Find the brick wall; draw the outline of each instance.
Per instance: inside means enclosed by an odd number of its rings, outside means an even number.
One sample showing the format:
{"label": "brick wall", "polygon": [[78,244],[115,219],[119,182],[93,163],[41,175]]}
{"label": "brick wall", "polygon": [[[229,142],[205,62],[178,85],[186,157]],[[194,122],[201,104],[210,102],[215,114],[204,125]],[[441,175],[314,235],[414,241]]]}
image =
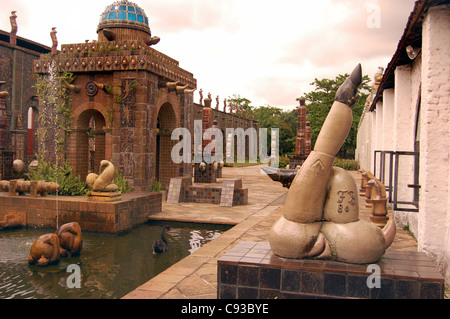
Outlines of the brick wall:
{"label": "brick wall", "polygon": [[[37,107],[37,102],[33,97],[35,94],[35,77],[32,71],[32,66],[33,60],[39,57],[39,53],[33,51],[19,46],[14,46],[0,40],[0,81],[7,81],[0,90],[8,91],[9,95],[6,99],[7,117],[7,131],[6,135],[7,149],[15,152],[15,158],[19,158],[28,163],[32,158],[27,156],[26,150],[28,146],[27,135],[27,129],[28,107]],[[20,43],[26,44],[26,40],[21,38]]]}

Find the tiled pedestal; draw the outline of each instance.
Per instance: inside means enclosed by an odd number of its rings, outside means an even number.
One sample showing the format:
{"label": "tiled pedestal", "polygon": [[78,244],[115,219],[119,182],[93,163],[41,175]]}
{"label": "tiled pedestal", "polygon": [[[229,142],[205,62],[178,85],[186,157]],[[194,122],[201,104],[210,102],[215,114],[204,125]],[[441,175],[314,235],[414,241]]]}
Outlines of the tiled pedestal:
{"label": "tiled pedestal", "polygon": [[170,184],[168,192],[167,201],[169,203],[192,202],[197,203],[220,204],[220,206],[230,207],[238,205],[248,205],[248,188],[242,188],[242,179],[228,179],[223,181],[222,187],[216,185],[214,186],[206,186],[192,185],[192,181],[190,177],[180,177],[178,178],[172,178]]}
{"label": "tiled pedestal", "polygon": [[206,167],[204,171],[200,171],[200,165],[199,163],[195,163],[194,168],[194,183],[215,183],[217,177],[216,172],[214,169],[214,165],[212,164],[206,164]]}
{"label": "tiled pedestal", "polygon": [[301,298],[360,298],[383,299],[442,299],[444,295],[444,279],[436,267],[425,253],[409,251],[388,250],[383,258],[375,265],[379,266],[381,277],[380,288],[368,288],[368,278],[375,273],[366,265],[359,265],[337,262],[308,259],[298,260],[281,258],[273,255],[268,242],[241,242],[218,260],[218,299],[246,299]]}

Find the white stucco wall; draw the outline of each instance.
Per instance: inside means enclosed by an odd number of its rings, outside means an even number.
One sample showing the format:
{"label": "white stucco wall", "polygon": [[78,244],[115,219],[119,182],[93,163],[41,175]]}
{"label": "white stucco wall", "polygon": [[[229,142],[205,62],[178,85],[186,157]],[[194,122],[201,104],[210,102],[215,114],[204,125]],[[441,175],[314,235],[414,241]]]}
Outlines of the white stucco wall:
{"label": "white stucco wall", "polygon": [[[395,151],[414,151],[414,145],[416,110],[419,96],[418,92],[420,85],[421,56],[418,56],[411,65],[398,66],[395,71],[394,114],[394,123],[395,129],[393,133],[393,142]],[[414,190],[406,186],[414,183],[414,161],[412,157],[402,157],[399,165],[397,195],[398,201],[412,201],[414,198]],[[408,226],[414,235],[417,236],[418,226],[418,214],[414,212],[394,211],[394,219],[398,227]],[[406,205],[402,205],[399,207],[406,207]]]}
{"label": "white stucco wall", "polygon": [[394,122],[396,128],[393,133],[394,150],[409,151],[413,151],[413,140],[411,127],[413,124],[413,119],[411,111],[412,101],[411,77],[412,69],[410,65],[398,66],[395,71],[395,93]]}
{"label": "white stucco wall", "polygon": [[394,149],[393,133],[394,129],[394,89],[388,89],[383,91],[383,139],[382,150],[389,151]]}
{"label": "white stucco wall", "polygon": [[448,229],[449,225],[449,181],[450,129],[449,125],[450,87],[450,4],[430,8],[423,22],[422,47],[422,85],[420,165],[420,208],[418,224],[418,238],[419,250],[424,251],[437,263],[446,275],[446,279],[450,281],[450,270],[448,266],[450,262]]}
{"label": "white stucco wall", "polygon": [[[418,240],[419,250],[427,253],[439,266],[447,281],[450,282],[450,5],[441,5],[429,9],[423,23],[422,40],[422,53],[410,65],[398,67],[395,72],[395,87],[393,93],[387,90],[383,97],[384,103],[378,102],[375,111],[365,115],[364,119],[371,128],[371,133],[366,127],[357,142],[363,141],[367,145],[365,150],[358,153],[362,168],[373,170],[373,150],[389,150],[391,144],[394,151],[414,151],[415,131],[418,101],[419,97],[421,103],[420,116],[420,161],[419,182],[421,186],[419,198],[419,213],[399,213],[397,222],[408,224]],[[412,175],[412,163],[404,163],[401,169],[406,178]],[[392,137],[386,136],[391,132]],[[370,148],[369,156],[366,151]],[[389,108],[392,102],[393,109]]]}
{"label": "white stucco wall", "polygon": [[368,111],[364,111],[363,115],[361,118],[357,134],[357,148],[355,151],[355,159],[359,161],[360,167],[364,169],[370,169],[371,165],[372,143],[372,113]]}

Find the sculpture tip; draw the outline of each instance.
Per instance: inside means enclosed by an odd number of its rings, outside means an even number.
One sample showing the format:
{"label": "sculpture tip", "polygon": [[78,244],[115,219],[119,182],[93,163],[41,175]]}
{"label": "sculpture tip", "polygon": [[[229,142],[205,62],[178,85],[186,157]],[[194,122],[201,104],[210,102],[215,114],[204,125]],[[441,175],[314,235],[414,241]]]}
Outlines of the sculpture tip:
{"label": "sculpture tip", "polygon": [[362,82],[362,68],[360,62],[355,68],[350,75],[339,88],[336,94],[335,100],[343,103],[351,107],[352,107],[355,102],[358,89]]}
{"label": "sculpture tip", "polygon": [[359,86],[362,82],[362,67],[360,63],[359,63],[352,72],[350,76],[350,80],[352,81],[355,86],[355,87],[359,87]]}

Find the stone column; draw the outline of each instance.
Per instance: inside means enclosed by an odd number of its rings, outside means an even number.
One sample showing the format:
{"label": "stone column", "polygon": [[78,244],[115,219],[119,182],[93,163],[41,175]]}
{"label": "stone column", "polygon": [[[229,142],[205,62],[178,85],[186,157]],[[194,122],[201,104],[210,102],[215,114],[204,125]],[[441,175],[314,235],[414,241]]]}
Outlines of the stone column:
{"label": "stone column", "polygon": [[395,108],[394,99],[394,89],[388,89],[383,91],[383,146],[382,150],[388,151],[392,151],[394,146],[393,141],[394,121],[393,123],[394,115],[394,106]]}
{"label": "stone column", "polygon": [[412,91],[411,74],[411,66],[409,65],[397,67],[395,71],[395,85],[394,108],[394,126],[395,128],[393,138],[394,150],[399,151],[413,151],[413,146],[412,127],[414,126],[412,114],[416,111],[412,109],[412,101],[417,99],[417,95],[414,99],[411,95]]}
{"label": "stone column", "polygon": [[426,251],[431,258],[445,271],[446,280],[450,280],[450,214],[449,207],[450,169],[448,160],[450,156],[450,143],[449,132],[450,126],[448,114],[450,113],[450,75],[449,68],[450,36],[450,5],[441,5],[430,8],[423,22],[422,41],[422,87],[420,141],[420,208],[418,230],[418,247],[420,251]]}

